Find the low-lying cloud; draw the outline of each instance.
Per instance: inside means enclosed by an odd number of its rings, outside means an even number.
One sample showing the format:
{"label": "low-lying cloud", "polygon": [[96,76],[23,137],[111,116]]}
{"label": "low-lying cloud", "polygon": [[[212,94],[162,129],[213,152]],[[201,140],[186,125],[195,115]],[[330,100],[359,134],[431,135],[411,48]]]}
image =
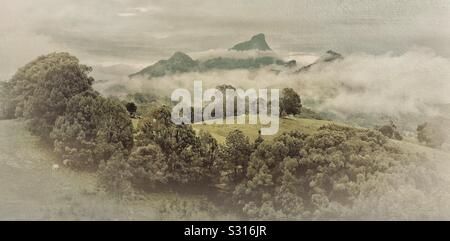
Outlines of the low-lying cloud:
{"label": "low-lying cloud", "polygon": [[343,112],[355,111],[359,112],[382,113],[394,114],[413,113],[424,111],[424,107],[450,103],[450,63],[449,59],[437,55],[429,49],[414,49],[401,55],[394,55],[390,53],[379,55],[356,54],[348,57],[341,62],[330,65],[320,69],[314,69],[301,77],[306,86],[306,90],[310,93],[312,98],[318,98],[322,100],[322,107]]}
{"label": "low-lying cloud", "polygon": [[324,65],[317,65],[307,71],[295,74],[290,71],[283,71],[279,73],[271,67],[255,70],[218,70],[201,73],[197,72],[173,75],[150,79],[140,78],[128,80],[120,79],[96,86],[100,89],[116,84],[124,85],[132,92],[152,92],[170,96],[171,91],[177,88],[183,88],[192,89],[193,81],[198,80],[203,81],[205,88],[213,87],[223,84],[228,84],[245,89],[252,88],[278,88],[291,87],[298,91],[304,99],[313,100],[317,103],[320,110],[345,114],[350,113],[356,113],[387,114],[392,115],[429,112],[428,114],[436,114],[433,107],[450,104],[450,59],[437,55],[433,50],[422,48],[416,48],[400,55],[389,53],[380,55],[358,54],[346,56],[344,60]]}

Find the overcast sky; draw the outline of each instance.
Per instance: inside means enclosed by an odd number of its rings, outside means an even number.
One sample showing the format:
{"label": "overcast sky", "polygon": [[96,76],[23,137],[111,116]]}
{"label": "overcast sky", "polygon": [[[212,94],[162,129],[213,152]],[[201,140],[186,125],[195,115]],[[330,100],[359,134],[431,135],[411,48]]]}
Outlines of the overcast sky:
{"label": "overcast sky", "polygon": [[330,49],[346,54],[357,52],[376,54],[389,52],[400,53],[416,46],[424,46],[432,49],[442,56],[450,57],[450,1],[446,0],[334,0],[219,0],[177,0],[45,0],[0,0],[0,79],[8,78],[19,67],[39,55],[55,51],[69,51],[79,57],[83,62],[91,64],[108,64],[119,63],[138,64],[151,63],[162,58],[166,58],[175,51],[193,52],[204,51],[211,49],[225,49],[258,33],[265,33],[269,44],[273,50],[287,52],[305,52],[320,53]]}

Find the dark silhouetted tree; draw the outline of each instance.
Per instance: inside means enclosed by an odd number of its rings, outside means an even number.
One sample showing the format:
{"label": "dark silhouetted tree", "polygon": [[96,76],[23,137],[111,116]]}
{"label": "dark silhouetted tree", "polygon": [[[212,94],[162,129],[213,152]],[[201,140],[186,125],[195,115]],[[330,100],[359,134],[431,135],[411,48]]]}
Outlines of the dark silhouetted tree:
{"label": "dark silhouetted tree", "polygon": [[131,117],[135,117],[136,115],[137,107],[135,103],[131,102],[130,102],[126,104],[126,108],[129,113]]}
{"label": "dark silhouetted tree", "polygon": [[302,105],[300,96],[291,88],[284,88],[282,91],[280,99],[280,111],[281,115],[293,115],[300,114]]}
{"label": "dark silhouetted tree", "polygon": [[379,131],[385,136],[391,139],[402,140],[403,138],[400,133],[397,129],[397,127],[392,120],[391,122],[390,120],[390,124],[386,125],[376,128]]}

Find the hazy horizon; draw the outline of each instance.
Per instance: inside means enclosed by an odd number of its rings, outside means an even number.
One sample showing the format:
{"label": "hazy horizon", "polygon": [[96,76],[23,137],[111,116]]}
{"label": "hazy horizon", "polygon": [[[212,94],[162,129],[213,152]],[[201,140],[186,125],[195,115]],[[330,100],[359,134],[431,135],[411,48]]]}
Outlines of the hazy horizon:
{"label": "hazy horizon", "polygon": [[450,39],[449,16],[450,2],[442,0],[424,1],[274,1],[267,0],[261,1],[160,1],[124,0],[98,1],[47,0],[33,1],[9,1],[1,0],[0,7],[0,79],[4,80],[10,78],[17,68],[39,55],[57,51],[67,51],[77,56],[85,63],[93,65],[111,65],[119,63],[142,66],[170,56],[175,50],[190,53],[203,52],[213,49],[227,49],[236,43],[246,40],[256,33],[264,33],[271,48],[276,52],[318,54],[331,49],[346,55],[353,53],[384,54],[388,52],[395,54],[402,54],[415,47],[425,47],[434,51],[439,56],[450,57],[450,47],[446,44]]}

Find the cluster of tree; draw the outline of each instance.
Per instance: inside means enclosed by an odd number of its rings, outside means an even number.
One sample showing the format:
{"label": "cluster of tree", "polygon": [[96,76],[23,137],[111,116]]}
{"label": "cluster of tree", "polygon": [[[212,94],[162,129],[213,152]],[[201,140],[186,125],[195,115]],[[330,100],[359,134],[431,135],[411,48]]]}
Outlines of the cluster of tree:
{"label": "cluster of tree", "polygon": [[319,211],[327,208],[332,202],[345,206],[350,206],[361,190],[360,184],[376,173],[386,171],[389,166],[393,165],[398,161],[392,156],[399,152],[386,144],[387,139],[377,131],[361,130],[333,125],[321,127],[318,132],[311,135],[307,135],[297,131],[286,133],[276,138],[271,142],[266,141],[258,145],[257,149],[252,153],[245,177],[234,189],[233,196],[234,202],[240,205],[249,217],[274,219],[293,218],[311,219],[317,217]]}
{"label": "cluster of tree", "polygon": [[[108,162],[100,168],[99,176],[102,185],[115,192],[120,192],[130,184],[133,188],[147,191],[164,188],[192,187],[207,188],[211,186],[211,181],[216,176],[214,167],[216,158],[218,154],[218,145],[215,139],[209,134],[203,132],[197,135],[190,125],[175,125],[171,120],[171,110],[166,106],[162,106],[153,110],[149,116],[141,120],[136,138],[135,147],[129,156],[123,155],[115,158],[113,162]],[[127,175],[119,175],[117,179],[110,178],[121,172],[127,173]]]}
{"label": "cluster of tree", "polygon": [[[302,105],[300,96],[293,88],[289,88],[282,89],[279,103],[280,113],[282,117],[289,115],[297,115],[301,114],[302,110]],[[221,91],[224,97],[223,101],[224,105],[224,110],[225,108],[226,99],[225,95],[227,89],[236,90],[236,88],[230,85],[223,84],[216,87],[219,91]],[[235,111],[235,115],[240,115],[244,113],[238,113],[236,104],[238,101],[238,97],[235,97],[234,101],[235,105],[234,109]],[[256,105],[261,104],[260,102],[265,100],[260,98],[258,98]],[[245,113],[249,113],[249,109],[246,107]],[[266,105],[267,103],[262,102],[262,105]],[[259,105],[257,110],[259,113]],[[270,106],[267,110],[270,111]]]}
{"label": "cluster of tree", "polygon": [[[257,143],[250,143],[248,138],[238,131],[230,133],[224,145],[219,145],[211,135],[203,132],[197,135],[190,125],[174,125],[170,119],[170,108],[163,106],[154,110],[148,118],[142,121],[136,139],[136,145],[133,149],[135,140],[130,115],[136,114],[136,105],[130,102],[126,104],[114,99],[102,97],[92,89],[93,78],[89,76],[90,67],[80,64],[77,58],[67,53],[54,53],[38,58],[18,70],[11,80],[2,85],[2,90],[8,98],[8,109],[2,107],[2,111],[17,118],[27,119],[30,131],[54,146],[54,151],[60,155],[65,164],[78,168],[99,169],[99,181],[105,189],[119,193],[126,192],[130,187],[150,190],[163,185],[169,187],[187,185],[191,186],[218,187],[230,191],[245,179],[251,155],[262,139],[258,139]],[[285,103],[293,103],[291,99],[300,106],[300,98],[291,98],[290,94],[297,94],[293,91],[283,91]]]}
{"label": "cluster of tree", "polygon": [[170,110],[164,106],[154,110],[150,116],[142,120],[136,138],[136,146],[129,156],[115,157],[114,162],[108,162],[101,169],[100,179],[105,187],[115,193],[120,193],[130,188],[151,191],[163,188],[174,188],[181,187],[185,190],[194,187],[205,187],[221,200],[226,200],[249,218],[268,219],[298,218],[309,219],[325,216],[326,210],[333,206],[351,207],[352,203],[361,194],[363,183],[407,159],[401,151],[388,144],[387,138],[378,131],[345,127],[332,125],[322,127],[316,133],[309,135],[296,131],[285,133],[271,141],[260,138],[253,142],[239,130],[231,131],[223,144],[219,144],[210,134],[202,132],[197,135],[190,125],[174,125],[170,120]]}
{"label": "cluster of tree", "polygon": [[437,148],[441,146],[447,141],[448,135],[448,130],[444,129],[443,126],[438,123],[431,122],[427,122],[425,123],[417,126],[417,137],[419,141],[419,142],[423,143],[428,146],[433,148]]}
{"label": "cluster of tree", "polygon": [[30,125],[30,129],[33,133],[42,137],[47,140],[57,118],[63,115],[66,107],[67,101],[74,96],[85,91],[91,90],[93,79],[87,75],[91,70],[89,66],[80,65],[77,58],[66,53],[55,53],[40,57],[19,69],[9,82],[11,86],[11,94],[14,100],[15,112],[15,117],[23,117],[29,120]]}
{"label": "cluster of tree", "polygon": [[54,143],[55,152],[61,155],[63,159],[69,160],[70,165],[80,168],[97,168],[101,160],[108,160],[116,152],[123,152],[127,153],[133,148],[133,129],[131,121],[126,110],[119,100],[103,98],[94,92],[90,91],[81,93],[75,96],[68,101],[65,113],[56,120],[55,124],[50,136]]}
{"label": "cluster of tree", "polygon": [[[166,106],[162,106],[153,110],[151,114],[140,122],[136,137],[135,147],[129,156],[114,157],[114,161],[101,166],[99,174],[100,181],[105,188],[121,196],[130,186],[135,189],[150,191],[165,188],[172,188],[201,189],[231,192],[233,188],[245,178],[250,156],[255,149],[255,144],[250,142],[248,137],[239,131],[233,131],[227,136],[225,144],[221,145],[207,132],[196,133],[190,125],[175,125],[171,120],[171,110]],[[121,172],[125,175],[116,175]]]}
{"label": "cluster of tree", "polygon": [[133,147],[133,131],[131,121],[124,106],[117,100],[102,97],[92,89],[93,78],[88,75],[91,70],[90,67],[80,64],[77,58],[67,53],[53,53],[38,58],[21,68],[17,72],[8,83],[9,87],[10,104],[16,118],[23,118],[27,120],[30,131],[47,142],[54,144],[54,150],[64,159],[66,164],[82,168],[96,168],[101,160],[108,160],[116,152],[128,152]]}
{"label": "cluster of tree", "polygon": [[[301,99],[299,95],[296,91],[291,88],[284,88],[281,93],[279,104],[280,112],[281,116],[284,117],[288,115],[298,116],[300,117],[314,119],[322,119],[322,117],[316,113],[309,109],[304,109],[307,111],[301,117],[300,115],[302,112],[302,108]],[[259,114],[259,105],[266,106],[268,114],[270,114],[271,108],[272,103],[263,98],[258,98],[254,100],[251,100],[240,95],[236,94],[230,102],[234,103],[233,111],[234,110],[233,116],[238,116],[251,113],[250,112],[251,105],[256,107],[255,112]],[[221,116],[217,115],[213,109],[212,114],[213,119],[221,118],[225,118],[227,114],[226,112],[227,108],[227,96],[226,91],[231,90],[235,91],[237,90],[234,86],[226,84],[216,86],[216,89],[221,92],[222,96],[222,107],[223,111]],[[194,107],[191,107],[191,123],[193,123],[197,120],[204,120],[203,111],[198,115],[200,116],[195,116]],[[245,108],[241,109],[238,108],[238,103],[245,103]]]}

